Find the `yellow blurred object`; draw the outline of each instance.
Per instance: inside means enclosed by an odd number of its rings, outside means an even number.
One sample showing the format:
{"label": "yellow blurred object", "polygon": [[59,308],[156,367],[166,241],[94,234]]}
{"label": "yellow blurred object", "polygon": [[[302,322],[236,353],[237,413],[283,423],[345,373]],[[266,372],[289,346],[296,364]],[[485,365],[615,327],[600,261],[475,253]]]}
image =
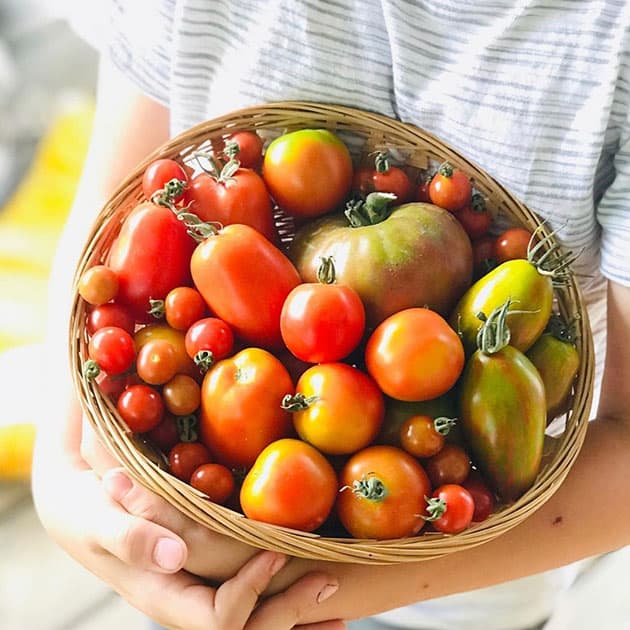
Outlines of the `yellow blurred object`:
{"label": "yellow blurred object", "polygon": [[0,373],[2,377],[3,400],[0,409],[0,479],[23,479],[29,477],[36,423],[35,411],[27,407],[33,400],[33,368],[37,346],[44,338],[47,312],[47,284],[54,252],[73,201],[88,147],[94,108],[92,99],[86,95],[63,104],[37,149],[29,170],[4,208],[0,209],[0,351]]}

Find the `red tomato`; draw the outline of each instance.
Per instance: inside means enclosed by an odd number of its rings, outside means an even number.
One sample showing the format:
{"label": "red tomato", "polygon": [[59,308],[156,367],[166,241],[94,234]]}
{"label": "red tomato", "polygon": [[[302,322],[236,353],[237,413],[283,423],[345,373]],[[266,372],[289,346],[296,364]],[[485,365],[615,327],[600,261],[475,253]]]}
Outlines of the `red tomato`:
{"label": "red tomato", "polygon": [[331,259],[324,259],[318,274],[320,283],[303,283],[294,288],[285,300],[281,313],[280,325],[282,337],[286,346],[297,358],[310,363],[320,363],[337,361],[346,357],[357,347],[363,336],[365,328],[365,310],[361,299],[355,290],[348,286],[334,284],[334,272]]}
{"label": "red tomato", "polygon": [[447,162],[443,162],[439,167],[437,171],[431,180],[429,187],[429,194],[431,202],[436,205],[455,213],[471,201],[472,187],[470,180],[466,174],[459,169],[455,168]]}
{"label": "red tomato", "polygon": [[163,417],[164,407],[160,393],[148,385],[140,384],[128,386],[122,393],[118,399],[117,404],[117,409],[120,415],[132,432],[142,433],[147,432],[153,429],[159,424]]}
{"label": "red tomato", "polygon": [[174,377],[177,371],[177,356],[176,351],[172,344],[165,340],[161,339],[152,339],[142,346],[137,354],[136,363],[136,370],[139,377],[148,384],[155,385],[162,385]]}
{"label": "red tomato", "polygon": [[401,449],[391,446],[371,446],[352,455],[343,468],[340,477],[340,491],[337,501],[337,510],[341,523],[354,538],[391,539],[415,535],[423,526],[422,507],[425,501],[424,497],[430,494],[430,482],[422,466],[410,455]]}
{"label": "red tomato", "polygon": [[171,209],[149,202],[145,202],[136,207],[124,221],[120,234],[113,244],[110,252],[109,265],[118,275],[119,283],[117,301],[128,307],[138,322],[149,322],[153,317],[147,312],[151,309],[150,300],[164,299],[170,290],[176,287],[190,284],[190,259],[195,247],[195,242],[190,236],[184,223],[177,218]]}
{"label": "red tomato", "polygon": [[327,363],[310,367],[301,377],[297,384],[295,396],[288,396],[283,402],[283,407],[293,411],[293,422],[298,435],[324,453],[337,455],[353,453],[367,446],[378,434],[384,418],[384,399],[379,389],[372,379],[359,369],[343,363]]}
{"label": "red tomato", "polygon": [[270,444],[262,451],[245,478],[240,493],[240,500],[243,511],[248,518],[308,532],[313,531],[322,525],[332,510],[337,494],[337,478],[333,467],[323,455],[312,446],[302,441],[293,439],[281,439]]}
{"label": "red tomato", "polygon": [[224,504],[233,493],[235,489],[235,485],[234,476],[230,469],[220,464],[212,463],[205,463],[198,467],[192,474],[190,478],[190,485],[200,491],[207,495],[208,499],[217,504]]}
{"label": "red tomato", "polygon": [[154,161],[147,167],[144,173],[142,183],[143,192],[146,199],[150,201],[153,195],[158,191],[163,190],[167,183],[175,179],[184,183],[181,192],[173,196],[173,201],[178,201],[183,198],[185,186],[189,180],[186,172],[180,164],[174,160],[165,158]]}
{"label": "red tomato", "polygon": [[191,211],[203,221],[227,226],[233,224],[246,224],[257,230],[273,243],[278,241],[273,215],[272,203],[266,186],[260,175],[251,169],[239,168],[238,162],[232,161],[226,164],[221,173],[201,172],[192,179],[187,195],[192,204]]}
{"label": "red tomato", "polygon": [[96,306],[89,311],[86,323],[86,328],[89,335],[93,335],[98,329],[110,326],[119,327],[131,334],[133,334],[135,327],[135,322],[133,317],[127,308],[119,304],[114,302]]}
{"label": "red tomato", "polygon": [[479,278],[486,274],[497,266],[498,262],[495,256],[495,238],[489,235],[485,235],[472,241],[473,261],[475,278]]}
{"label": "red tomato", "polygon": [[167,454],[180,440],[179,431],[175,417],[169,413],[165,413],[160,421],[154,428],[147,432],[147,436],[158,448]]}
{"label": "red tomato", "polygon": [[430,199],[429,189],[432,178],[426,178],[425,180],[418,184],[414,197],[416,201],[423,202],[423,203],[432,201]]}
{"label": "red tomato", "polygon": [[206,446],[199,442],[179,442],[173,447],[169,453],[169,465],[171,473],[183,481],[189,482],[193,474],[200,466],[211,462],[211,456],[209,451]]}
{"label": "red tomato", "polygon": [[494,253],[498,262],[501,263],[508,260],[519,259],[527,259],[529,246],[532,236],[531,232],[523,228],[518,228],[514,227],[506,230],[496,238]]}
{"label": "red tomato", "polygon": [[208,446],[218,461],[229,466],[251,466],[264,448],[273,441],[290,435],[292,427],[290,413],[284,410],[281,405],[284,396],[293,393],[294,385],[286,369],[274,355],[260,348],[247,348],[234,355],[215,364],[207,373],[202,383],[200,425],[201,441]]}
{"label": "red tomato", "polygon": [[454,484],[447,484],[439,487],[435,490],[427,504],[428,521],[430,521],[435,529],[443,533],[452,534],[460,533],[470,526],[474,511],[474,502],[470,492],[460,485]]}
{"label": "red tomato", "polygon": [[460,446],[453,444],[445,444],[439,452],[427,459],[424,463],[425,469],[434,487],[445,484],[460,484],[468,477],[471,468],[469,455]]}
{"label": "red tomato", "polygon": [[247,343],[268,348],[281,348],[280,316],[283,305],[290,291],[302,282],[296,269],[286,255],[254,229],[245,225],[236,224],[227,226],[201,243],[194,252],[191,263],[192,275],[196,286],[212,312],[229,324],[236,334]]}
{"label": "red tomato", "polygon": [[403,449],[415,457],[423,458],[430,457],[436,454],[444,447],[446,436],[449,432],[451,427],[455,424],[455,420],[443,417],[434,418],[424,415],[413,415],[404,422],[400,430],[400,443]]}
{"label": "red tomato", "polygon": [[398,167],[392,166],[386,153],[380,152],[376,155],[374,167],[363,167],[354,172],[352,190],[365,197],[372,192],[392,193],[396,196],[396,203],[401,204],[409,200],[412,192],[412,185],[407,173]]}
{"label": "red tomato", "polygon": [[94,265],[83,273],[79,281],[78,288],[78,292],[84,301],[92,305],[103,305],[116,297],[118,290],[118,277],[115,271],[105,265]]}
{"label": "red tomato", "polygon": [[232,133],[226,138],[223,153],[229,159],[234,159],[239,160],[241,167],[256,170],[260,168],[262,164],[263,154],[263,140],[256,132],[246,130]]}
{"label": "red tomato", "polygon": [[452,388],[461,374],[464,364],[464,349],[459,336],[439,314],[426,308],[410,308],[391,315],[376,328],[368,340],[365,353],[366,366],[368,371],[385,394],[398,400],[413,401],[430,400],[444,394]]}
{"label": "red tomato", "polygon": [[232,351],[234,344],[234,337],[230,326],[219,318],[209,317],[198,320],[186,331],[185,344],[187,355],[204,371],[210,368],[213,363],[227,357]]}
{"label": "red tomato", "polygon": [[111,375],[121,374],[129,369],[134,363],[136,356],[136,351],[133,338],[128,332],[121,328],[113,326],[109,326],[97,330],[91,338],[88,345],[88,357],[97,364],[100,369]]}
{"label": "red tomato", "polygon": [[462,484],[470,493],[473,498],[475,507],[472,519],[475,522],[481,522],[488,518],[494,510],[496,500],[491,490],[483,480],[480,474],[477,471],[473,470]]}
{"label": "red tomato", "polygon": [[185,331],[195,322],[203,317],[206,311],[206,305],[200,293],[195,289],[191,287],[176,287],[169,292],[164,301],[164,315],[167,323],[173,328]]}
{"label": "red tomato", "polygon": [[280,207],[290,215],[300,218],[309,218],[324,214],[336,208],[344,201],[351,188],[353,172],[352,160],[348,148],[334,133],[323,129],[304,129],[286,133],[273,140],[268,147],[263,160],[263,177],[272,196]]}
{"label": "red tomato", "polygon": [[472,201],[457,212],[456,216],[466,232],[472,240],[478,239],[487,233],[492,223],[492,216],[486,207],[484,200],[479,194],[475,193],[472,197]]}

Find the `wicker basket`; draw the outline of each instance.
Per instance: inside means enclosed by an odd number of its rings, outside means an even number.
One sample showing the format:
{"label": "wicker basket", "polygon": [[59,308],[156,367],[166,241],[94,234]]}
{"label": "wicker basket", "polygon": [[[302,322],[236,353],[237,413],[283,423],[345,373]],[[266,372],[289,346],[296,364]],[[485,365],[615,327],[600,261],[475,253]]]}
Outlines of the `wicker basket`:
{"label": "wicker basket", "polygon": [[[370,564],[385,564],[430,559],[485,543],[519,524],[549,499],[562,482],[577,456],[585,436],[592,399],[593,350],[588,318],[576,281],[571,276],[566,287],[556,292],[559,311],[568,319],[577,317],[577,342],[581,363],[572,394],[571,408],[566,417],[566,429],[557,439],[547,439],[543,465],[534,485],[516,502],[497,511],[486,520],[454,536],[428,532],[411,538],[381,541],[326,537],[292,530],[251,520],[228,508],[211,503],[201,494],[163,469],[152,452],[128,430],[109,399],[100,392],[99,387],[82,376],[88,340],[85,330],[86,305],[75,296],[70,324],[70,355],[74,381],[85,414],[104,443],[136,479],[194,520],[214,530],[259,548],[279,550],[299,557]],[[99,214],[93,226],[76,271],[75,280],[89,267],[103,261],[127,214],[142,197],[141,183],[143,171],[152,160],[164,157],[186,160],[196,151],[206,148],[227,133],[245,129],[256,130],[263,135],[303,128],[326,128],[338,133],[364,156],[378,148],[395,147],[404,154],[406,163],[417,170],[447,160],[471,176],[474,186],[486,199],[489,209],[497,216],[532,230],[537,228],[545,235],[553,237],[535,214],[480,168],[430,134],[416,127],[379,115],[350,108],[300,102],[283,102],[240,110],[199,125],[172,140],[148,157],[122,184]],[[291,225],[284,228],[284,240],[291,239]]]}

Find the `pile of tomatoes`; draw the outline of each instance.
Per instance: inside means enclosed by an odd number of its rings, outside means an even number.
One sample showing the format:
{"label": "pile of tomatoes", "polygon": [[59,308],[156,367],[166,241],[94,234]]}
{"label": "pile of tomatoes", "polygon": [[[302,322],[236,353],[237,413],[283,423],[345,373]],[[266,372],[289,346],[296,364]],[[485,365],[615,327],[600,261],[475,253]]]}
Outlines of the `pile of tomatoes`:
{"label": "pile of tomatoes", "polygon": [[[142,183],[145,199],[127,215],[106,259],[84,271],[77,290],[87,304],[86,330],[90,341],[83,373],[111,397],[128,429],[163,452],[170,472],[214,501],[242,511],[248,518],[302,530],[376,539],[406,537],[430,530],[454,534],[488,517],[498,504],[515,500],[537,477],[546,418],[563,410],[579,360],[570,338],[550,335],[552,271],[530,260],[533,235],[518,226],[491,237],[492,216],[467,175],[445,162],[426,180],[380,151],[358,165],[341,139],[326,129],[304,129],[280,134],[266,146],[253,130],[227,134],[208,151],[194,155],[187,163],[162,158],[147,166]],[[277,231],[279,214],[292,220],[296,235],[284,243]],[[562,343],[564,374],[551,362]],[[543,340],[546,345],[529,359],[524,354]]]}

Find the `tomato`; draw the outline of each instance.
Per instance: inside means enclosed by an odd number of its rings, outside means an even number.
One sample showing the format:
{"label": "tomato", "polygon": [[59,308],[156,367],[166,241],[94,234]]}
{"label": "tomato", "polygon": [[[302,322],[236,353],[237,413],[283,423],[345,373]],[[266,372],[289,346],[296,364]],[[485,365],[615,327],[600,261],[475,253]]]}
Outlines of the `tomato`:
{"label": "tomato", "polygon": [[201,440],[209,447],[218,461],[230,466],[251,466],[262,450],[273,441],[290,435],[292,427],[291,415],[280,406],[285,395],[294,393],[294,385],[286,369],[274,355],[260,348],[247,348],[213,365],[204,378],[202,385],[200,425]]}
{"label": "tomato", "polygon": [[289,256],[294,262],[304,282],[315,282],[322,258],[331,257],[334,261],[337,284],[354,288],[365,306],[367,327],[374,327],[391,314],[415,306],[428,306],[444,315],[450,314],[457,301],[470,285],[472,277],[472,252],[470,240],[459,223],[452,214],[433,205],[417,203],[404,204],[391,210],[371,206],[375,197],[369,197],[364,204],[349,206],[348,211],[352,224],[344,215],[333,215],[314,220],[299,228],[289,248]]}
{"label": "tomato", "polygon": [[220,319],[213,317],[207,317],[194,322],[186,332],[185,341],[185,346],[188,356],[205,372],[213,363],[230,355],[234,345],[234,337],[230,326]]}
{"label": "tomato", "polygon": [[185,185],[188,181],[188,177],[186,172],[182,166],[174,160],[165,158],[152,162],[146,169],[143,176],[142,185],[143,193],[146,199],[150,201],[155,193],[164,189],[167,183],[175,179],[185,184],[180,187],[180,191],[175,194],[173,198],[175,202],[181,200],[184,195]]}
{"label": "tomato", "polygon": [[191,358],[187,355],[185,344],[185,333],[175,329],[164,323],[153,323],[137,330],[133,337],[138,351],[150,340],[159,339],[169,342],[174,347],[176,358],[176,373],[186,374],[195,378],[200,378],[200,371]]}
{"label": "tomato", "polygon": [[210,310],[227,323],[240,338],[249,344],[269,348],[281,348],[280,316],[283,305],[290,291],[302,282],[299,273],[284,253],[250,226],[236,224],[227,226],[199,244],[192,257],[191,268],[195,285],[204,298]]}
{"label": "tomato", "polygon": [[434,487],[448,483],[461,484],[468,476],[471,469],[470,458],[467,452],[460,446],[453,444],[445,444],[441,450],[423,462],[426,471],[432,484]]}
{"label": "tomato", "polygon": [[191,181],[187,195],[191,203],[191,211],[205,222],[217,223],[223,226],[234,224],[246,224],[257,230],[272,242],[276,242],[278,238],[274,222],[272,202],[265,184],[260,175],[250,169],[240,168],[238,161],[229,161],[220,172],[203,172],[196,175]]}
{"label": "tomato", "polygon": [[413,200],[425,203],[430,202],[430,196],[429,191],[430,183],[432,178],[430,177],[425,179],[421,182],[417,186]]}
{"label": "tomato", "polygon": [[456,421],[452,419],[444,417],[439,417],[435,418],[424,415],[414,415],[407,419],[403,424],[400,431],[400,443],[403,449],[410,454],[416,457],[423,458],[430,457],[441,451],[445,444],[446,436]]}
{"label": "tomato", "polygon": [[189,482],[194,472],[201,466],[211,462],[211,455],[206,446],[199,442],[179,442],[169,451],[169,463],[170,471],[173,475],[186,482]]}
{"label": "tomato", "polygon": [[429,187],[429,194],[431,202],[440,207],[455,213],[470,202],[472,194],[472,186],[469,178],[464,172],[445,161],[439,167],[437,171],[431,180]]}
{"label": "tomato", "polygon": [[532,238],[532,233],[524,228],[513,227],[507,229],[496,238],[495,247],[495,257],[499,263],[514,259],[527,259],[530,242]]}
{"label": "tomato", "polygon": [[135,328],[135,322],[133,317],[127,308],[114,302],[109,303],[96,306],[89,311],[86,322],[86,328],[89,335],[93,335],[98,329],[110,326],[119,327],[133,335]]}
{"label": "tomato", "polygon": [[369,445],[378,433],[384,417],[384,403],[382,394],[372,379],[359,369],[342,363],[327,363],[310,367],[301,377],[297,383],[295,396],[287,396],[283,402],[283,407],[293,412],[293,424],[299,436],[325,453],[337,455],[353,453]]}
{"label": "tomato", "polygon": [[178,286],[190,285],[190,259],[196,243],[187,232],[187,226],[176,217],[175,213],[170,208],[146,202],[137,206],[126,218],[118,236],[112,245],[108,264],[118,274],[119,288],[116,300],[129,308],[137,322],[149,322],[152,316],[148,313],[151,307],[150,300],[164,299],[170,290]]}
{"label": "tomato", "polygon": [[492,216],[487,208],[483,199],[478,193],[473,193],[471,202],[467,204],[457,212],[456,217],[472,240],[478,239],[487,233],[492,223]]}
{"label": "tomato", "polygon": [[347,146],[332,132],[324,129],[303,129],[284,134],[274,139],[267,148],[263,163],[263,178],[276,203],[288,214],[302,219],[315,217],[332,211],[342,203],[350,191],[353,173],[352,160]]}
{"label": "tomato", "polygon": [[190,485],[201,492],[207,495],[208,499],[217,504],[224,504],[231,496],[235,489],[235,485],[234,476],[230,469],[220,464],[212,463],[205,463],[195,469],[190,478]]}
{"label": "tomato", "polygon": [[400,168],[391,165],[387,153],[379,152],[375,158],[374,167],[364,167],[355,171],[353,178],[352,190],[357,193],[365,197],[372,192],[380,192],[391,193],[395,195],[397,204],[404,203],[410,199],[412,191],[412,187],[411,182],[406,172]]}
{"label": "tomato", "polygon": [[131,368],[136,358],[136,349],[133,338],[128,332],[121,328],[113,326],[109,326],[97,330],[91,338],[88,345],[88,357],[102,370],[111,375],[121,374]]}
{"label": "tomato", "polygon": [[138,352],[136,360],[136,370],[140,378],[147,383],[153,385],[162,385],[172,378],[176,374],[177,366],[177,361],[176,352],[173,346],[167,341],[159,339],[154,339],[147,342]]}
{"label": "tomato", "polygon": [[178,416],[185,416],[193,413],[198,409],[201,400],[200,385],[191,377],[184,374],[177,374],[164,384],[162,391],[162,395],[166,408],[172,413]]}
{"label": "tomato", "polygon": [[489,488],[479,473],[472,469],[470,474],[462,484],[464,488],[470,492],[474,502],[474,511],[472,519],[473,522],[481,522],[487,519],[494,511],[496,501],[493,493]]}
{"label": "tomato", "polygon": [[485,235],[472,241],[474,273],[475,279],[478,279],[496,267],[498,263],[495,257],[495,238],[489,235]]}
{"label": "tomato", "polygon": [[200,293],[195,289],[191,287],[176,287],[169,292],[164,301],[164,315],[167,323],[173,328],[185,331],[193,324],[204,316],[206,312],[206,305]]}
{"label": "tomato", "polygon": [[132,432],[141,433],[147,432],[153,429],[159,424],[162,419],[164,411],[164,407],[160,393],[148,385],[142,384],[136,384],[126,388],[119,397],[117,403],[117,408],[118,412],[129,428]]}
{"label": "tomato", "polygon": [[145,434],[158,448],[167,454],[180,440],[176,419],[171,413],[164,413],[162,418],[158,424],[152,429]]}
{"label": "tomato", "polygon": [[464,349],[458,335],[438,313],[425,308],[413,308],[401,311],[389,317],[377,327],[368,339],[365,352],[366,369],[386,395],[397,399],[409,401],[429,400],[442,395],[451,389],[461,374],[464,364]]}
{"label": "tomato", "polygon": [[378,539],[390,539],[416,535],[424,525],[422,514],[425,496],[430,495],[430,482],[423,468],[411,455],[400,449],[390,446],[371,446],[351,456],[344,466],[340,475],[340,491],[337,501],[337,513],[342,524],[353,538]]}
{"label": "tomato", "polygon": [[333,507],[337,493],[337,476],[331,464],[317,449],[300,440],[287,438],[272,442],[260,454],[244,479],[240,493],[241,506],[245,515],[251,519],[309,532],[315,530],[323,524],[328,517]]}
{"label": "tomato", "polygon": [[245,168],[256,170],[261,167],[263,158],[263,139],[254,131],[245,130],[235,132],[231,134],[226,138],[223,153],[228,159],[233,159],[238,160],[241,166]]}
{"label": "tomato", "polygon": [[427,519],[437,531],[449,534],[457,534],[468,528],[472,521],[475,507],[473,497],[467,489],[458,484],[445,484],[437,488],[427,502]]}
{"label": "tomato", "polygon": [[103,305],[116,297],[118,290],[118,277],[115,271],[105,265],[94,265],[86,270],[79,279],[78,292],[82,299],[88,303],[94,305]]}
{"label": "tomato", "polygon": [[281,313],[280,325],[282,338],[286,346],[297,358],[310,363],[334,362],[346,357],[357,347],[363,336],[365,325],[365,310],[359,296],[352,288],[334,283],[334,267],[331,259],[323,259],[318,275],[319,283],[302,283],[291,291],[285,300]]}

